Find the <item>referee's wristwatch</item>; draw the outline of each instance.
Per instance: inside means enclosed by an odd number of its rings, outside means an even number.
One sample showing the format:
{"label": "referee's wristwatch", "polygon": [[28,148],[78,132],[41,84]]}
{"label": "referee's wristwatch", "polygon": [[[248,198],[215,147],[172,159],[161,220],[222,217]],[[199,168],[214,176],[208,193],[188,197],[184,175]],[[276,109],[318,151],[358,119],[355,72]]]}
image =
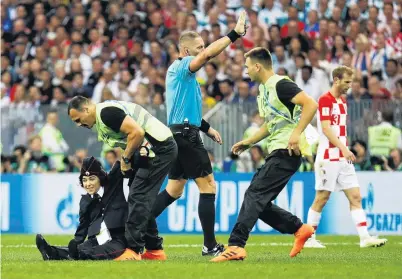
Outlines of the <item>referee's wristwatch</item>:
{"label": "referee's wristwatch", "polygon": [[123,156],[122,155],[122,160],[123,160],[125,164],[130,164],[130,159]]}

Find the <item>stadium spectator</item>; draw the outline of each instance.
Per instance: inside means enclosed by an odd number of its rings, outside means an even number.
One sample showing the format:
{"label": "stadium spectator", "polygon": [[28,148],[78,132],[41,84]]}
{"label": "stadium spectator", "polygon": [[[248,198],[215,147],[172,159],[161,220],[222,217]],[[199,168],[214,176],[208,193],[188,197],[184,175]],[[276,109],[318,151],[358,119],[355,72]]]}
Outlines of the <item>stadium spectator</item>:
{"label": "stadium spectator", "polygon": [[319,86],[316,85],[321,83],[321,81],[317,78],[313,77],[313,69],[310,65],[306,65],[302,67],[301,72],[301,78],[296,78],[296,83],[299,87],[304,89],[313,99],[318,100],[318,99],[322,93],[322,91]]}
{"label": "stadium spectator", "polygon": [[229,104],[234,103],[235,95],[233,88],[233,82],[227,78],[219,83],[220,92],[222,95],[222,102]]}
{"label": "stadium spectator", "polygon": [[376,156],[388,156],[390,153],[390,151],[396,148],[402,149],[402,139],[401,130],[393,125],[394,120],[393,111],[386,110],[382,112],[382,122],[378,125],[373,126],[368,128],[368,142],[369,148],[371,155]]}
{"label": "stadium spectator", "polygon": [[356,140],[351,145],[351,150],[354,155],[355,155],[356,159],[354,163],[355,170],[358,171],[369,171],[373,170],[371,163],[370,157],[367,149],[367,145],[364,141]]}
{"label": "stadium spectator", "polygon": [[210,159],[212,167],[213,172],[216,173],[222,172],[222,165],[218,162],[216,162],[215,157],[213,153],[213,151],[209,150],[208,151],[208,155]]}
{"label": "stadium spectator", "polygon": [[349,93],[347,96],[347,100],[349,101],[358,102],[362,100],[367,100],[371,99],[371,96],[363,86],[362,88],[361,80],[357,79],[354,79],[352,82],[350,95]]}
{"label": "stadium spectator", "polygon": [[371,76],[368,80],[368,92],[374,100],[375,99],[390,99],[391,97],[391,93],[386,89],[382,87],[380,82],[377,76]]}
{"label": "stadium spectator", "polygon": [[10,163],[10,167],[9,172],[12,173],[24,173],[23,164],[22,164],[25,153],[27,151],[26,147],[22,145],[19,145],[14,148],[13,153],[9,158]]}
{"label": "stadium spectator", "polygon": [[393,94],[394,100],[399,100],[400,103],[402,100],[402,79],[399,79],[396,83],[396,89]]}
{"label": "stadium spectator", "polygon": [[217,72],[218,68],[216,64],[212,62],[208,62],[205,66],[205,70],[207,77],[206,86],[209,97],[210,96],[214,98],[218,101],[219,101],[225,98],[225,93],[221,92],[219,79],[218,81],[217,76]]}
{"label": "stadium spectator", "polygon": [[388,162],[386,162],[386,170],[398,171],[402,171],[402,149],[395,149],[391,150]]}
{"label": "stadium spectator", "polygon": [[[228,79],[233,83],[232,93],[239,94],[245,75],[243,54],[250,48],[256,46],[267,47],[272,53],[275,71],[288,76],[297,81],[302,81],[302,66],[313,67],[312,79],[320,80],[319,86],[328,87],[332,80],[331,71],[340,64],[356,69],[355,78],[361,80],[360,89],[356,81],[347,98],[353,108],[350,118],[361,117],[355,131],[365,129],[372,123],[363,119],[373,119],[385,100],[392,99],[395,106],[395,116],[398,117],[402,98],[400,63],[402,56],[402,38],[400,17],[401,3],[389,1],[287,1],[212,1],[189,1],[175,2],[158,0],[141,3],[134,1],[95,1],[34,1],[33,5],[26,1],[3,1],[1,12],[2,25],[1,50],[1,108],[29,108],[42,109],[46,105],[58,110],[75,95],[92,96],[93,101],[97,103],[107,99],[120,99],[137,102],[145,106],[156,104],[161,109],[160,103],[164,101],[166,68],[178,58],[178,35],[186,29],[199,31],[206,46],[234,27],[238,14],[243,10],[247,11],[250,26],[246,37],[232,45],[197,73],[197,79],[206,81],[207,95],[203,95],[203,102],[210,108],[223,100],[227,101],[220,89],[220,81]],[[6,131],[17,137],[16,133],[24,133],[23,138],[27,138],[39,132],[40,123],[29,123],[26,128],[16,127]],[[370,102],[370,95],[377,105],[371,105],[372,111],[356,108]],[[259,89],[254,84],[249,82],[250,97]],[[367,141],[367,135],[360,134],[352,139],[362,138]],[[6,149],[11,153],[14,146],[10,146]],[[29,113],[21,114],[29,120]],[[402,121],[395,119],[399,128]],[[28,123],[22,119],[20,123]]]}
{"label": "stadium spectator", "polygon": [[246,81],[239,81],[237,84],[237,91],[235,91],[235,95],[232,101],[233,103],[237,103],[241,105],[245,104],[249,104],[251,103],[255,104],[256,100],[256,97],[250,94],[250,87],[248,82]]}
{"label": "stadium spectator", "polygon": [[28,147],[20,161],[20,164],[18,169],[18,173],[45,173],[53,170],[49,157],[42,152],[42,140],[39,135],[35,135],[29,139],[28,143]]}
{"label": "stadium spectator", "polygon": [[253,165],[253,170],[255,171],[263,166],[265,162],[264,153],[262,148],[258,145],[253,145],[255,146],[251,147],[249,153],[250,151],[251,158]]}
{"label": "stadium spectator", "polygon": [[398,73],[398,66],[399,66],[397,61],[393,59],[387,60],[385,72],[386,74],[386,78],[383,85],[385,89],[386,89],[391,93],[395,92],[396,86],[396,81],[402,78],[402,74]]}
{"label": "stadium spectator", "polygon": [[63,162],[64,154],[68,151],[69,147],[63,137],[62,132],[56,127],[59,121],[59,117],[57,111],[49,111],[47,114],[46,123],[39,133],[42,141],[42,150],[49,158],[52,164],[56,170],[60,172],[64,170],[65,166]]}
{"label": "stadium spectator", "polygon": [[115,149],[111,149],[105,152],[105,159],[104,157],[105,165],[104,163],[106,172],[107,171],[111,170],[111,169],[115,163],[118,159],[118,154]]}
{"label": "stadium spectator", "polygon": [[291,77],[295,76],[296,72],[296,68],[295,63],[292,59],[288,57],[288,55],[285,51],[285,49],[283,45],[277,45],[275,48],[273,55],[273,60],[275,61],[274,66],[274,70],[277,71],[280,67],[287,69],[288,72]]}
{"label": "stadium spectator", "polygon": [[64,159],[64,163],[66,164],[66,171],[69,172],[79,172],[82,166],[82,165],[84,158],[86,158],[88,154],[86,149],[77,149],[74,156],[69,156]]}

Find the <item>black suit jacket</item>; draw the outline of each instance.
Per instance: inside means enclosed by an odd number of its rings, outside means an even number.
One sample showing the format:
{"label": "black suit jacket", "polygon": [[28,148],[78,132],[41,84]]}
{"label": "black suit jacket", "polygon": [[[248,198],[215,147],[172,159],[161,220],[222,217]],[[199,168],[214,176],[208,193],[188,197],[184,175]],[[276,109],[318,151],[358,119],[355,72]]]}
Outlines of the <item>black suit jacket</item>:
{"label": "black suit jacket", "polygon": [[123,192],[123,176],[120,169],[120,162],[117,161],[108,175],[108,185],[104,186],[104,191],[103,195],[100,199],[96,198],[92,198],[89,194],[83,195],[80,202],[79,219],[79,224],[75,234],[75,239],[78,243],[82,243],[88,235],[88,238],[95,237],[100,231],[102,221],[104,221],[112,236],[117,235],[123,235],[128,213],[128,205]]}

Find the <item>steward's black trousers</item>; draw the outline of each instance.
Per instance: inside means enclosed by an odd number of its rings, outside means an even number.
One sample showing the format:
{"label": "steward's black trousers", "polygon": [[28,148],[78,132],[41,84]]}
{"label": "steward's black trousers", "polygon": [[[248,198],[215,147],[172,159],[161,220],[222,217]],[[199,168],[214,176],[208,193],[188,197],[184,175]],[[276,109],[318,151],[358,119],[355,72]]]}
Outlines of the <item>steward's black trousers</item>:
{"label": "steward's black trousers", "polygon": [[162,239],[158,235],[158,231],[156,222],[152,212],[153,205],[164,181],[171,167],[177,156],[178,150],[175,140],[171,137],[162,143],[152,148],[156,156],[150,162],[149,168],[139,168],[131,185],[129,190],[128,199],[129,212],[126,224],[125,236],[127,240],[127,247],[138,253],[142,253],[144,247],[148,250],[155,250],[162,249]]}
{"label": "steward's black trousers", "polygon": [[279,149],[272,152],[266,159],[265,163],[254,175],[250,185],[245,194],[243,203],[235,225],[233,229],[228,242],[230,246],[237,246],[244,247],[251,231],[258,219],[260,219],[281,233],[294,234],[302,225],[301,220],[296,216],[275,205],[272,202],[284,188],[289,180],[298,169],[301,163],[301,156],[290,156],[287,149]]}

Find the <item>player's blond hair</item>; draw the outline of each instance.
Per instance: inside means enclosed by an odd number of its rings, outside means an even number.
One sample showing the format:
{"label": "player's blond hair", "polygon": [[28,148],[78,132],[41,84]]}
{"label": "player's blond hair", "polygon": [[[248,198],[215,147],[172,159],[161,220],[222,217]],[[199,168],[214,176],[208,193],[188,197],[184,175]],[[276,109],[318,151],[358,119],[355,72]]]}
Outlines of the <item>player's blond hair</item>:
{"label": "player's blond hair", "polygon": [[337,78],[341,80],[342,78],[343,80],[344,75],[352,76],[354,74],[354,70],[352,68],[345,66],[339,66],[333,70],[332,75],[333,79]]}

